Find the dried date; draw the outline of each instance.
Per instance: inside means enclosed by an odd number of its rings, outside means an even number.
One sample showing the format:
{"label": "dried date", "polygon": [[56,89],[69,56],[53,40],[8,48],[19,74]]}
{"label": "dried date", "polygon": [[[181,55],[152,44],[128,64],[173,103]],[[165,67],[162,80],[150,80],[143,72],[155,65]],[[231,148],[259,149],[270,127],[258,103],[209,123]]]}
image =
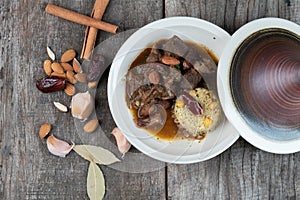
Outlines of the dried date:
{"label": "dried date", "polygon": [[49,77],[51,76],[43,78],[37,80],[36,85],[37,88],[41,91],[45,93],[54,92],[54,91],[63,90],[65,88],[66,84],[66,80],[64,78],[56,77]]}

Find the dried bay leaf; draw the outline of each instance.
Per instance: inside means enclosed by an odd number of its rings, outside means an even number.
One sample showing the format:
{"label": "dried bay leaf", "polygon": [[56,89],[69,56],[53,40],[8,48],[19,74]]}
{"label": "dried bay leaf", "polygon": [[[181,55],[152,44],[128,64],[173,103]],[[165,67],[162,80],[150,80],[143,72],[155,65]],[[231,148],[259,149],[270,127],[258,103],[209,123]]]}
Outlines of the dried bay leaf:
{"label": "dried bay leaf", "polygon": [[101,147],[89,145],[75,145],[73,149],[75,152],[85,159],[86,159],[92,162],[92,161],[99,164],[108,165],[112,164],[116,162],[120,162],[120,160],[111,152]]}
{"label": "dried bay leaf", "polygon": [[93,156],[88,150],[86,147],[86,145],[75,145],[73,149],[75,152],[83,158],[91,162],[92,162],[94,158],[93,157]]}
{"label": "dried bay leaf", "polygon": [[90,199],[91,200],[98,200],[103,199],[105,192],[105,182],[103,174],[101,170],[97,165],[95,162],[90,162],[87,178],[87,192]]}

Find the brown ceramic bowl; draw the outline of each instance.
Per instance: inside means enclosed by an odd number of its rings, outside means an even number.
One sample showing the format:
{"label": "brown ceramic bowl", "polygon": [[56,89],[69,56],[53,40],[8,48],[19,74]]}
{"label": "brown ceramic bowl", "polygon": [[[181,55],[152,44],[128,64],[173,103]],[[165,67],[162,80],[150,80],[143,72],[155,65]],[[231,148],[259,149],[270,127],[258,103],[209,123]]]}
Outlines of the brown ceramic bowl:
{"label": "brown ceramic bowl", "polygon": [[[222,103],[226,115],[244,138],[254,145],[264,150],[276,153],[290,153],[300,150],[300,34],[300,26],[289,21],[276,18],[266,18],[251,22],[240,29],[233,35],[231,40],[224,51],[219,64],[219,75],[218,86],[224,94]],[[226,55],[227,59],[222,60]]]}

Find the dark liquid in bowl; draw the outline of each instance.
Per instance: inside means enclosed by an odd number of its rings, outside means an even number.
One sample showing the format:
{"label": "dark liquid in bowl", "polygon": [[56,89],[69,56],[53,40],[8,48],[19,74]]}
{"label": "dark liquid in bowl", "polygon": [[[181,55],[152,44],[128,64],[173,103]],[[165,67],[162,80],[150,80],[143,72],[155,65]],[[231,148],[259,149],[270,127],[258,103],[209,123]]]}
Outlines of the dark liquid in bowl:
{"label": "dark liquid in bowl", "polygon": [[[196,137],[189,137],[183,134],[178,127],[178,125],[174,122],[173,111],[173,106],[170,108],[166,109],[167,118],[165,123],[161,130],[156,130],[156,127],[152,128],[154,127],[149,128],[141,127],[143,128],[157,139],[166,140],[172,141],[173,140],[188,139],[195,140],[193,139],[197,139],[199,140],[204,139],[205,135],[204,136],[195,138]],[[131,70],[137,67],[147,63],[146,61],[151,52],[152,48],[146,48],[137,56],[131,64],[129,68],[129,70]],[[196,52],[205,50],[213,61],[216,66],[218,62],[218,60],[217,56],[212,52],[212,51],[205,47],[195,43],[187,41],[184,41],[188,46]],[[213,76],[212,80],[211,80],[206,83],[203,78],[203,80],[198,84],[202,87],[209,87],[205,85],[208,83],[214,83],[215,81],[215,75],[213,72]],[[135,122],[139,121],[138,120],[138,110],[134,108],[130,108],[132,114]],[[128,95],[125,97],[127,102],[129,102],[130,97]],[[164,42],[168,40],[160,40],[159,43],[163,43]]]}
{"label": "dark liquid in bowl", "polygon": [[300,36],[283,29],[266,29],[253,34],[242,43],[235,53],[230,70],[230,83],[231,93],[236,107],[245,121],[251,128],[265,137],[277,140],[291,140],[300,138]]}

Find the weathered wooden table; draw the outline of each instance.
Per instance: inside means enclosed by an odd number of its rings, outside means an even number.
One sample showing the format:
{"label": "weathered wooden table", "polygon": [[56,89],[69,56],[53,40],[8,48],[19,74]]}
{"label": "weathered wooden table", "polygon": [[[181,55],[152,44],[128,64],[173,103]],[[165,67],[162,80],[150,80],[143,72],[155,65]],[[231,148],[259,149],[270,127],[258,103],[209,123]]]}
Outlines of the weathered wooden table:
{"label": "weathered wooden table", "polygon": [[[62,93],[44,94],[38,92],[35,86],[35,80],[42,75],[42,62],[47,57],[45,49],[49,45],[59,56],[64,50],[72,48],[81,53],[85,27],[80,25],[63,20],[45,13],[44,9],[47,3],[52,3],[84,14],[89,15],[93,6],[94,0],[71,0],[67,1],[59,0],[44,1],[30,0],[1,0],[0,5],[1,26],[0,37],[0,106],[0,143],[1,150],[0,165],[1,173],[0,189],[1,199],[88,199],[86,192],[86,176],[88,163],[73,152],[64,159],[51,155],[46,148],[45,141],[41,141],[37,134],[40,124],[46,121],[54,124],[53,132],[59,137],[77,143],[74,122],[69,113],[65,114],[60,113],[53,108],[52,102],[58,99],[68,103],[71,99]],[[276,155],[259,150],[240,138],[233,146],[218,156],[208,161],[189,165],[176,165],[172,164],[153,172],[145,173],[126,173],[107,167],[101,167],[106,178],[106,192],[105,199],[254,199],[300,199],[300,153],[285,155]],[[300,24],[300,0],[221,0],[212,1],[198,0],[111,0],[103,19],[108,22],[119,25],[123,30],[138,28],[148,23],[165,17],[176,16],[191,16],[207,20],[223,28],[231,34],[244,24],[254,19],[270,16],[284,18]],[[108,73],[106,72],[99,85],[97,91],[98,98],[96,102],[102,114],[99,118],[105,129],[110,131],[115,126],[109,111],[106,94],[106,85]],[[97,44],[111,36],[111,34],[101,32],[98,36]]]}

